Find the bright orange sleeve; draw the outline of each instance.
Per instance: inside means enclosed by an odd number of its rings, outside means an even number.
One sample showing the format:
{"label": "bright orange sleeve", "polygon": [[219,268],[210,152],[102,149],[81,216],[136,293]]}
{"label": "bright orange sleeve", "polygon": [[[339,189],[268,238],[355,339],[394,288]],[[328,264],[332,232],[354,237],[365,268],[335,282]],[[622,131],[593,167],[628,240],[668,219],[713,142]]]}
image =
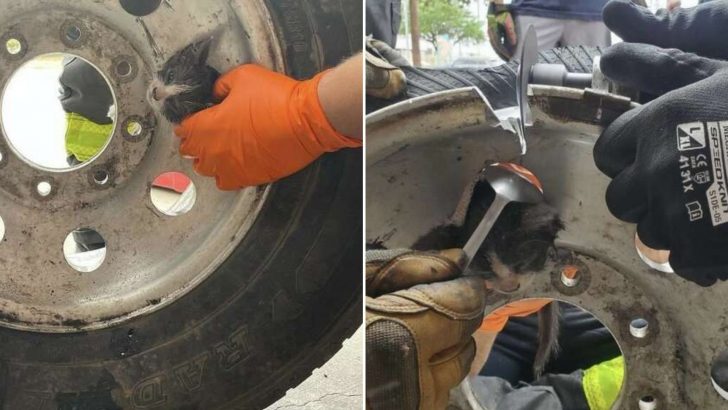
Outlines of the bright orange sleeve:
{"label": "bright orange sleeve", "polygon": [[527,299],[508,304],[496,310],[485,317],[479,330],[486,332],[501,332],[506,325],[510,317],[525,317],[541,310],[544,306],[553,301],[550,299]]}

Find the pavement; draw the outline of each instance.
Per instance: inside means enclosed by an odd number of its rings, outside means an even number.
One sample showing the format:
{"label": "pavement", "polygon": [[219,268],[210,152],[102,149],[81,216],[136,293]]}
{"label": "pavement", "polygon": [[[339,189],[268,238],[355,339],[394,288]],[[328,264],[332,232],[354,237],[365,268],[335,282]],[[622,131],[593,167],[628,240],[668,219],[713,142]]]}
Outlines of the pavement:
{"label": "pavement", "polygon": [[363,409],[363,359],[364,329],[360,328],[351,338],[344,343],[342,348],[332,359],[319,369],[315,370],[309,378],[296,388],[289,391],[286,396],[265,410],[285,409],[290,410],[302,409],[311,410],[335,410]]}

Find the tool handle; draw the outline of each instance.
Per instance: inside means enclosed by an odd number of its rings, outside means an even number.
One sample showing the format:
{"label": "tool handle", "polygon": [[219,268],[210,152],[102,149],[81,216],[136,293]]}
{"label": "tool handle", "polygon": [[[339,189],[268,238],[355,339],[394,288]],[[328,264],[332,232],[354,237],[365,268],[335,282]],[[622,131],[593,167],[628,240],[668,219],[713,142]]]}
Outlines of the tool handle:
{"label": "tool handle", "polygon": [[496,194],[494,201],[489,208],[481,221],[465,245],[463,249],[467,259],[465,266],[463,268],[463,272],[467,269],[485,240],[490,231],[505,207],[510,201]]}
{"label": "tool handle", "polygon": [[530,83],[535,84],[562,86],[581,89],[592,88],[592,79],[593,75],[590,73],[570,73],[563,64],[554,64],[540,63],[534,65],[531,70],[530,77]]}
{"label": "tool handle", "polygon": [[567,73],[564,78],[564,86],[574,88],[581,89],[592,88],[592,83],[593,75],[589,73]]}

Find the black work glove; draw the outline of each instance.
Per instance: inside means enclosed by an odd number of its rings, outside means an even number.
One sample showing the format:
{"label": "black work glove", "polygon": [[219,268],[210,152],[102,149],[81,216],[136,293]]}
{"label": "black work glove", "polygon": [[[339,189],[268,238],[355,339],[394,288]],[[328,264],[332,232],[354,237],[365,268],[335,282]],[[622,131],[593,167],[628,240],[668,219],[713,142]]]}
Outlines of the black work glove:
{"label": "black work glove", "polygon": [[100,73],[92,66],[82,59],[76,57],[64,60],[64,70],[59,80],[62,94],[59,98],[64,111],[78,114],[98,124],[112,124],[112,120],[108,115],[110,107],[115,103],[109,85]]}
{"label": "black work glove", "polygon": [[726,280],[728,274],[728,63],[672,49],[662,49],[651,45],[620,43],[607,50],[601,58],[601,68],[608,77],[624,85],[661,96],[648,104],[625,113],[605,130],[595,145],[594,154],[597,167],[613,179],[607,190],[606,199],[610,211],[621,220],[638,224],[637,231],[643,242],[652,248],[670,250],[670,264],[679,275],[702,286],[712,285],[717,279]]}
{"label": "black work glove", "polygon": [[644,43],[666,48],[674,48],[712,58],[728,59],[728,45],[726,38],[728,23],[728,0],[717,0],[702,4],[692,8],[680,9],[670,12],[663,9],[654,14],[647,9],[637,5],[630,0],[613,0],[605,5],[603,12],[604,22],[613,32],[621,37],[625,42]]}

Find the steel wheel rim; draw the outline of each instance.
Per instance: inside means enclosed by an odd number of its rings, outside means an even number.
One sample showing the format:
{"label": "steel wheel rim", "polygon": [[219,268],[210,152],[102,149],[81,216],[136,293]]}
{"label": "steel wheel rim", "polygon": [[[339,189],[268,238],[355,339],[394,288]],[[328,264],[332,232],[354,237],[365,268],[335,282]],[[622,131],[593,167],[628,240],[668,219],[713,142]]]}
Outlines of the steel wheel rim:
{"label": "steel wheel rim", "polygon": [[[107,328],[167,306],[198,286],[224,262],[245,236],[267,199],[267,187],[251,188],[235,193],[218,192],[213,180],[194,174],[190,161],[180,158],[171,125],[154,113],[148,104],[140,104],[153,74],[171,54],[197,37],[217,30],[223,49],[214,54],[211,64],[223,71],[238,63],[253,61],[281,70],[282,64],[277,40],[263,1],[215,2],[177,2],[174,11],[165,7],[141,20],[125,12],[120,5],[86,5],[85,9],[70,8],[63,1],[44,2],[42,9],[36,2],[7,1],[0,33],[4,41],[17,38],[24,46],[20,53],[0,60],[0,87],[4,87],[17,68],[40,54],[66,52],[83,57],[99,68],[111,83],[117,102],[117,121],[113,137],[102,153],[89,164],[60,173],[36,168],[18,157],[3,132],[0,141],[0,217],[4,222],[5,233],[0,244],[0,260],[4,269],[0,270],[0,326],[35,332],[65,333]],[[149,198],[153,179],[168,171],[182,172],[192,179],[198,193],[195,207],[185,215],[170,218],[156,209]],[[106,239],[106,260],[97,271],[82,274],[67,265],[62,248],[64,238],[76,228],[94,228]],[[194,32],[168,34],[192,13],[195,17]],[[41,181],[52,185],[51,195],[41,196],[32,190]],[[132,135],[124,130],[132,120],[143,126],[141,135]],[[113,69],[121,62],[131,66],[130,75],[119,76]],[[102,170],[109,178],[103,185],[93,179]],[[63,36],[73,26],[73,42]],[[248,36],[238,36],[244,26]],[[221,33],[218,25],[229,24]]]}

